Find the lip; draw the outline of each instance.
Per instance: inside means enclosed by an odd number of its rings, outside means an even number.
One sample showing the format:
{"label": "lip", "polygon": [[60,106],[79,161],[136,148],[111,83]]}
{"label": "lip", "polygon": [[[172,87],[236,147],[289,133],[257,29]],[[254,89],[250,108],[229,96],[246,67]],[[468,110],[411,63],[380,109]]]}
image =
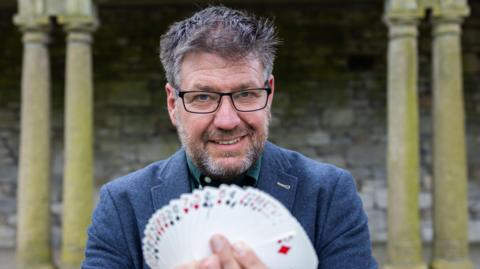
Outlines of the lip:
{"label": "lip", "polygon": [[234,137],[230,138],[214,139],[210,139],[209,142],[210,143],[216,147],[219,148],[226,150],[230,150],[235,149],[240,146],[245,139],[246,138],[246,134],[242,136]]}
{"label": "lip", "polygon": [[244,136],[242,136],[238,137],[225,139],[213,139],[210,141],[216,144],[223,145],[230,145],[238,143],[243,137]]}

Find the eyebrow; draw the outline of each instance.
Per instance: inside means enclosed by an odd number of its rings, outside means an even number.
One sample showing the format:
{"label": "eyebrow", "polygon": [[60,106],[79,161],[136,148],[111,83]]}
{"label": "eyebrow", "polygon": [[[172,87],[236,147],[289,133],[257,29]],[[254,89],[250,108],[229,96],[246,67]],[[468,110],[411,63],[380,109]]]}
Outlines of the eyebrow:
{"label": "eyebrow", "polygon": [[[232,88],[228,89],[229,90],[233,92],[234,91],[242,90],[247,89],[257,88],[261,88],[262,87],[254,86],[255,84],[252,80],[252,82],[243,83]],[[217,91],[222,89],[220,89],[214,88],[208,85],[198,84],[194,84],[191,90],[206,91]]]}

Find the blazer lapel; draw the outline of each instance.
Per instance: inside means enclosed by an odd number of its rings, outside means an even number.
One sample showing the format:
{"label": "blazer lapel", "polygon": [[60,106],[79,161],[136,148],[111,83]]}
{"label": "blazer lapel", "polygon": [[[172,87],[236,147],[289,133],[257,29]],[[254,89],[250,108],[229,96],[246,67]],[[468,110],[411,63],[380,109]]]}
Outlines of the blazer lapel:
{"label": "blazer lapel", "polygon": [[151,188],[151,194],[154,207],[154,210],[157,210],[170,202],[170,200],[178,198],[181,194],[191,192],[190,187],[185,153],[184,149],[180,150],[167,160],[165,164],[158,173],[156,182],[159,182]]}
{"label": "blazer lapel", "polygon": [[[270,194],[278,200],[287,208],[291,211],[295,198],[298,181],[297,177],[289,173],[291,168],[291,164],[280,149],[267,141],[262,157],[262,165],[257,185],[257,188]],[[187,164],[186,160],[185,151],[182,149],[172,156],[159,171],[157,175],[157,183],[151,189],[151,193],[154,209],[156,210],[169,203],[170,200],[178,198],[181,194],[191,192],[189,181]]]}
{"label": "blazer lapel", "polygon": [[270,194],[282,203],[287,208],[291,211],[295,198],[297,188],[298,178],[288,172],[292,166],[281,150],[269,142],[267,142],[264,149],[260,175],[257,186],[260,189]]}

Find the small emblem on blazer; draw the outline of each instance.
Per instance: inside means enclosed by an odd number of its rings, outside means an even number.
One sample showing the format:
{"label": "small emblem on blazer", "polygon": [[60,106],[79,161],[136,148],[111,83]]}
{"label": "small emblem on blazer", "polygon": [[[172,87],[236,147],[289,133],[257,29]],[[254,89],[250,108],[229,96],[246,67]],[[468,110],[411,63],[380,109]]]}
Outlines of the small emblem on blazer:
{"label": "small emblem on blazer", "polygon": [[277,182],[277,185],[287,190],[288,190],[292,187],[290,185],[284,184],[280,182]]}

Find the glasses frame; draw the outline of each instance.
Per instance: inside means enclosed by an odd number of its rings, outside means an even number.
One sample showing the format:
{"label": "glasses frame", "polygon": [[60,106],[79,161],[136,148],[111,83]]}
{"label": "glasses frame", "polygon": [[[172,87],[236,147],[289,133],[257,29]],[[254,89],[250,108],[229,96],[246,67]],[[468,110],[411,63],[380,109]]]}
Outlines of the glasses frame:
{"label": "glasses frame", "polygon": [[[250,88],[237,91],[228,93],[217,92],[213,91],[185,91],[175,90],[178,97],[182,99],[183,106],[186,111],[190,113],[199,114],[210,114],[216,112],[220,106],[222,102],[223,98],[223,96],[229,96],[232,104],[235,110],[239,112],[253,112],[258,111],[263,109],[267,106],[269,97],[272,92],[271,88],[268,85],[268,81],[265,82],[265,87],[263,88]],[[219,100],[215,109],[209,112],[195,112],[191,111],[186,107],[184,99],[184,95],[188,93],[192,93],[193,92],[204,92],[217,94],[220,96]],[[260,108],[252,110],[241,110],[237,108],[233,99],[232,95],[247,90],[265,90],[267,93],[267,97],[264,105]]]}

